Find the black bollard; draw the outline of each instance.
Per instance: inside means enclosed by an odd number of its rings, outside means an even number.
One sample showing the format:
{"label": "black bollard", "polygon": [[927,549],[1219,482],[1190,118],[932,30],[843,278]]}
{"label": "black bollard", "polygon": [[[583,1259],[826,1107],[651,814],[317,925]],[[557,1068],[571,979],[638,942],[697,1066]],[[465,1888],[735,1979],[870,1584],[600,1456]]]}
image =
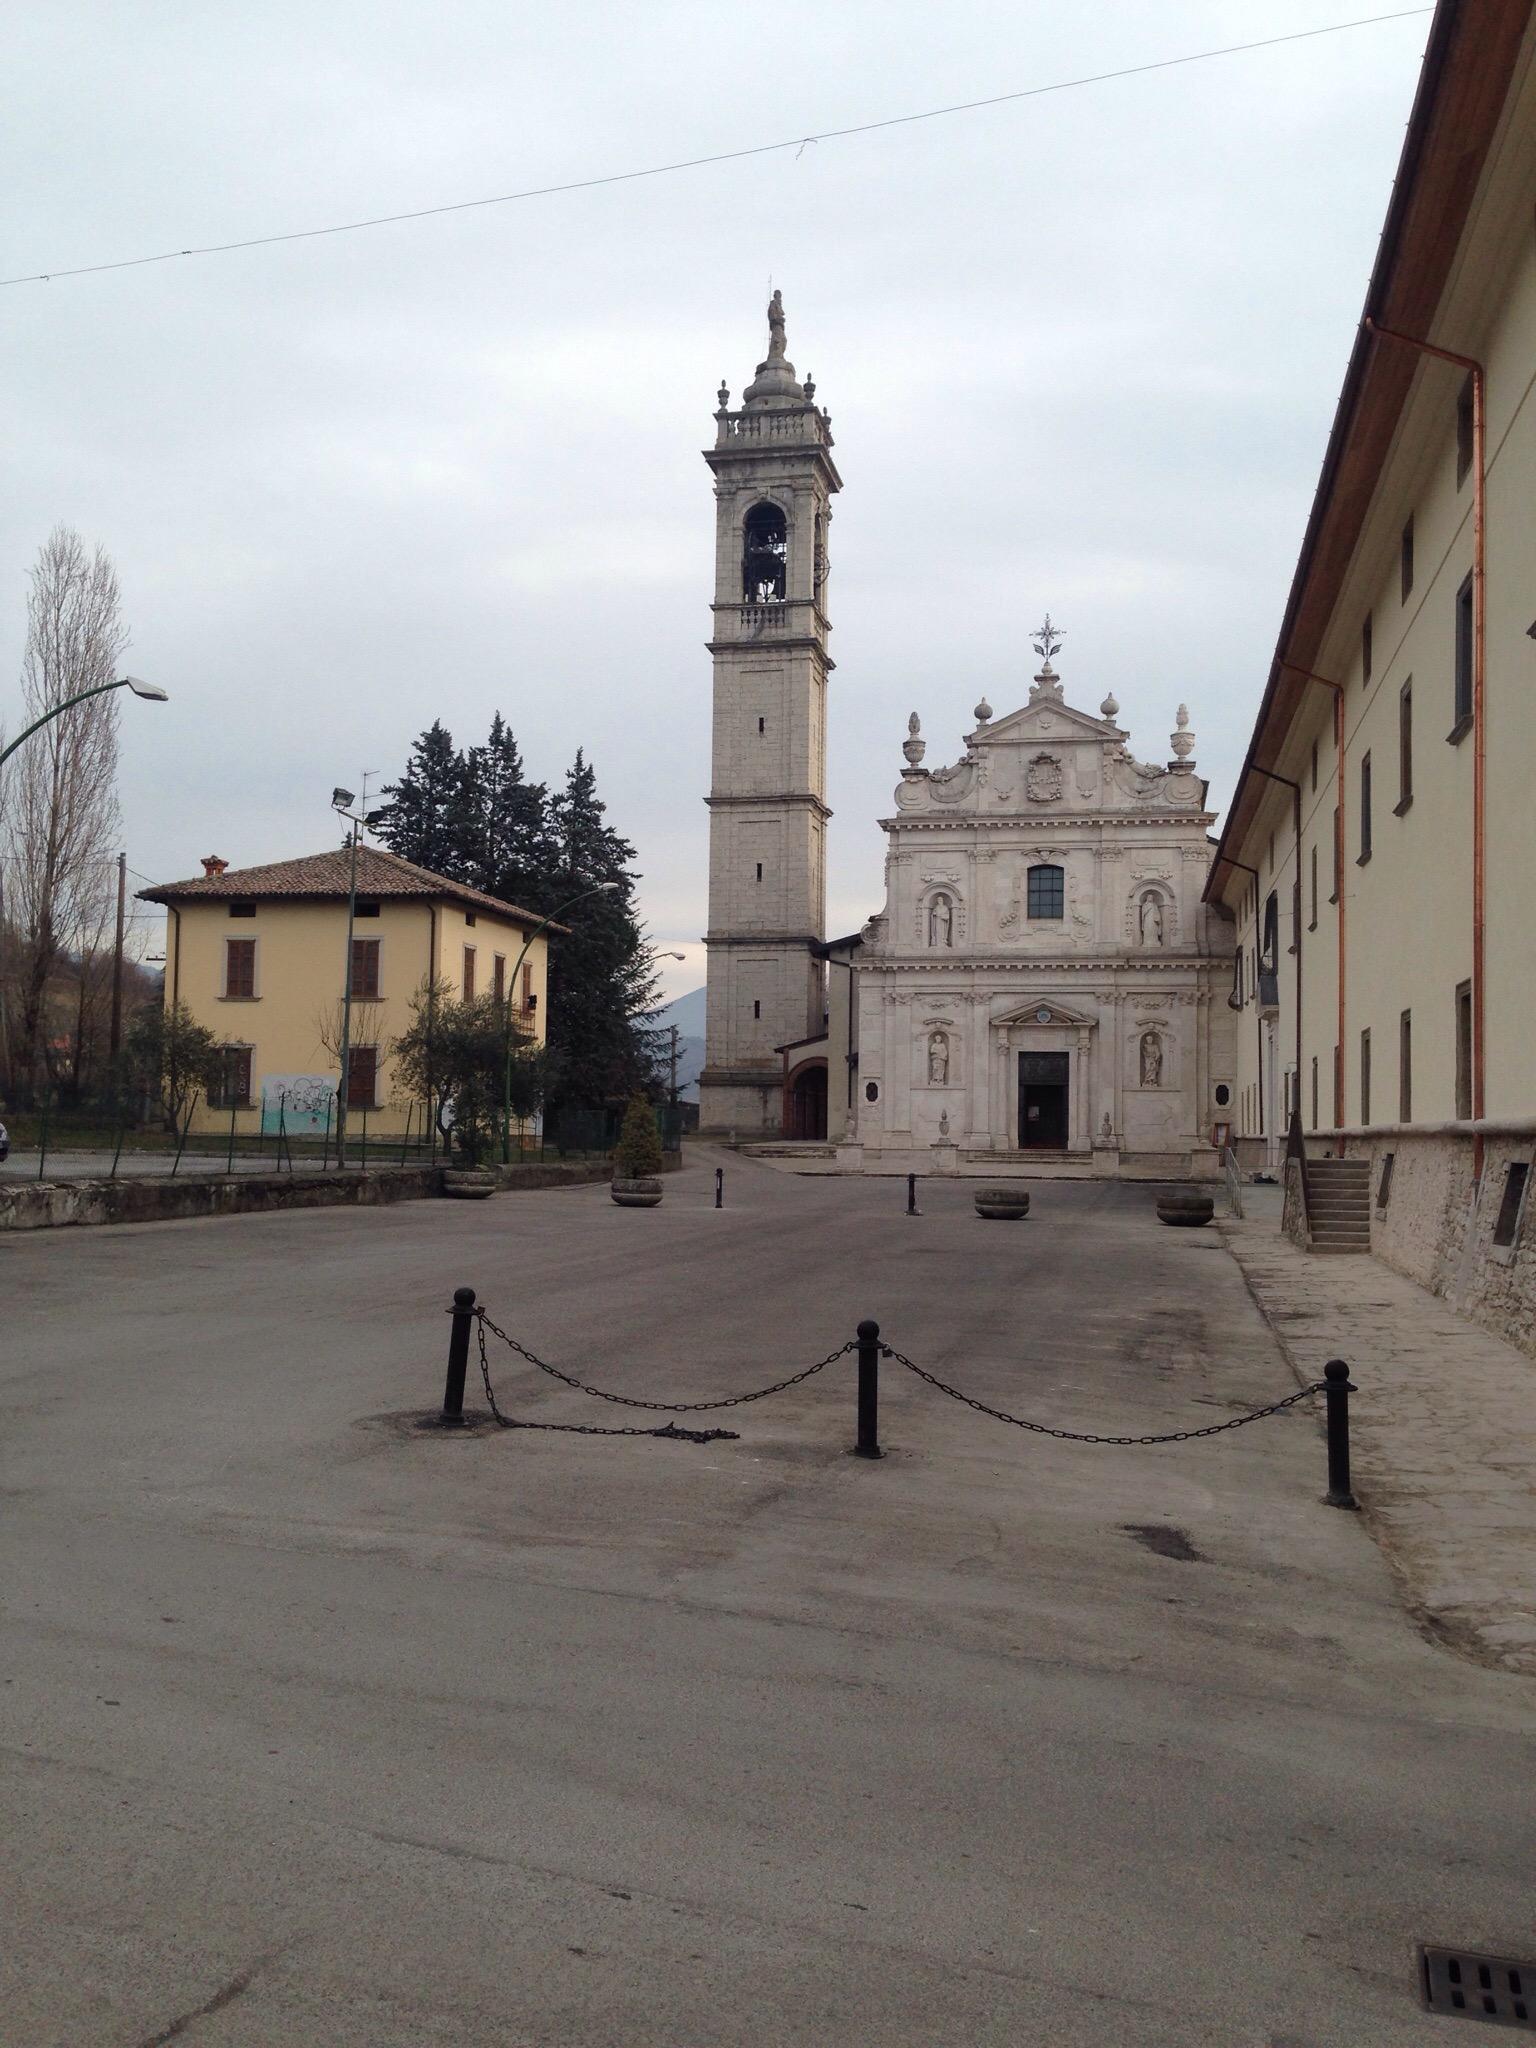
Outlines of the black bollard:
{"label": "black bollard", "polygon": [[1344,1361],[1335,1359],[1328,1362],[1324,1367],[1328,1471],[1328,1488],[1325,1498],[1326,1504],[1345,1509],[1355,1509],[1357,1505],[1351,1489],[1349,1428],[1349,1394],[1356,1390],[1350,1379],[1350,1369]]}
{"label": "black bollard", "polygon": [[857,1332],[857,1426],[856,1455],[878,1459],[882,1454],[878,1440],[879,1325],[875,1321],[867,1320],[859,1322]]}
{"label": "black bollard", "polygon": [[448,1368],[440,1420],[444,1427],[464,1426],[463,1405],[471,1326],[474,1319],[475,1292],[472,1288],[462,1287],[455,1290],[452,1314]]}
{"label": "black bollard", "polygon": [[715,1191],[714,1206],[717,1210],[723,1208],[723,1187],[724,1179],[723,1168],[717,1167],[715,1175]]}
{"label": "black bollard", "polygon": [[920,1215],[916,1200],[916,1185],[917,1177],[915,1173],[908,1173],[907,1178],[907,1205],[905,1213],[909,1216],[915,1216]]}

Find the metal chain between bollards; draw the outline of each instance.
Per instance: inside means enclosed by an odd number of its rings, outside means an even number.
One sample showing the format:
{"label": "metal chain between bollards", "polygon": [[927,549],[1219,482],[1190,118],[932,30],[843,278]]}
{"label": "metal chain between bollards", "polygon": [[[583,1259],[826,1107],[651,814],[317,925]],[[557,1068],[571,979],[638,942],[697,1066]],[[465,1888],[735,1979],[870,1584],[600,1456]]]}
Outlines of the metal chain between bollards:
{"label": "metal chain between bollards", "polygon": [[1278,1401],[1225,1421],[1194,1429],[1133,1436],[1112,1436],[1072,1431],[1020,1418],[982,1402],[940,1379],[888,1345],[882,1344],[880,1352],[938,1391],[980,1413],[1031,1433],[1065,1441],[1113,1446],[1146,1446],[1195,1440],[1220,1434],[1278,1414],[1325,1390],[1325,1381],[1313,1382]]}
{"label": "metal chain between bollards", "polygon": [[491,1381],[485,1337],[485,1318],[481,1315],[477,1332],[480,1364],[487,1402],[493,1418],[503,1428],[611,1437],[648,1437],[702,1443],[720,1440],[738,1440],[738,1432],[724,1429],[689,1429],[674,1423],[658,1426],[623,1425],[609,1426],[526,1421],[504,1415],[497,1402]]}
{"label": "metal chain between bollards", "polygon": [[679,1414],[719,1410],[755,1402],[802,1383],[856,1348],[856,1340],[848,1341],[822,1359],[800,1371],[760,1389],[716,1400],[692,1402],[663,1402],[630,1397],[593,1387],[538,1357],[491,1320],[482,1307],[472,1311],[479,1325],[482,1359],[485,1351],[484,1336],[487,1329],[518,1356],[572,1389],[613,1404],[650,1411]]}

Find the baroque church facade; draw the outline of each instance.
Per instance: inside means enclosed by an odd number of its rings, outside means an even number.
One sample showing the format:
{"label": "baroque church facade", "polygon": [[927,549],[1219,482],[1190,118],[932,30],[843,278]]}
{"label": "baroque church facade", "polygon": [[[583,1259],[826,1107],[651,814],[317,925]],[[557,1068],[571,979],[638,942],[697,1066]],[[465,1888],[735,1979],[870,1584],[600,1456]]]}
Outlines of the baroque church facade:
{"label": "baroque church facade", "polygon": [[717,571],[706,1064],[701,1080],[701,1128],[747,1140],[820,1141],[846,1171],[989,1173],[1036,1170],[1177,1177],[1217,1171],[1216,1127],[1229,1121],[1235,1054],[1227,922],[1202,901],[1212,826],[1182,705],[1166,766],[1136,760],[1111,695],[1094,715],[1069,704],[1051,660],[1060,643],[1048,620],[1035,646],[1043,661],[1024,706],[998,718],[984,701],[955,763],[932,770],[914,713],[887,833],[886,904],[856,936],[824,940],[828,530],[837,478],[828,419],[785,357],[782,305],[774,294],[768,354],[735,413],[722,386],[716,424]]}

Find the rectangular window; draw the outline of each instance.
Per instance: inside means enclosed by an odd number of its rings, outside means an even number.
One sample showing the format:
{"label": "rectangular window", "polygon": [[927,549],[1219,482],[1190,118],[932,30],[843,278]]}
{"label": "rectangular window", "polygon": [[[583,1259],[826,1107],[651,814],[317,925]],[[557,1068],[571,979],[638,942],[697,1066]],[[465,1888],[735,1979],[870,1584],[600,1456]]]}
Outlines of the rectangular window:
{"label": "rectangular window", "polygon": [[1456,481],[1459,489],[1472,465],[1474,454],[1474,415],[1473,378],[1469,371],[1458,396],[1456,416],[1456,440],[1457,448]]}
{"label": "rectangular window", "polygon": [[1377,1210],[1385,1210],[1389,1201],[1395,1162],[1395,1153],[1389,1152],[1384,1155],[1377,1192]]}
{"label": "rectangular window", "polygon": [[1278,898],[1276,892],[1271,891],[1265,900],[1262,933],[1262,960],[1266,971],[1273,972],[1277,969],[1278,951]]}
{"label": "rectangular window", "polygon": [[1341,821],[1339,808],[1335,808],[1333,814],[1333,842],[1332,889],[1329,899],[1330,903],[1337,903],[1341,892],[1340,847],[1341,841]]}
{"label": "rectangular window", "polygon": [[466,927],[472,928],[476,926],[477,922],[477,913],[469,911],[465,912],[464,920]]}
{"label": "rectangular window", "polygon": [[1460,587],[1455,602],[1454,690],[1454,723],[1448,738],[1452,743],[1458,742],[1470,726],[1473,712],[1473,611],[1472,578],[1470,573]]}
{"label": "rectangular window", "polygon": [[1455,994],[1455,1116],[1461,1120],[1470,1119],[1473,1113],[1472,1098],[1472,1014],[1471,985],[1469,981],[1458,984]]}
{"label": "rectangular window", "polygon": [[226,965],[224,994],[227,999],[255,999],[254,978],[256,943],[254,939],[230,939],[225,942]]}
{"label": "rectangular window", "polygon": [[374,900],[369,901],[357,900],[354,905],[354,916],[358,919],[377,919],[380,915],[380,905],[378,901]]}
{"label": "rectangular window", "polygon": [[493,995],[497,1003],[504,1002],[506,995],[506,963],[505,956],[498,953],[493,956]]}
{"label": "rectangular window", "polygon": [[349,1109],[371,1109],[377,1106],[376,1090],[377,1076],[377,1047],[359,1045],[349,1048],[347,1076],[347,1102]]}
{"label": "rectangular window", "polygon": [[252,901],[232,901],[229,906],[229,917],[234,918],[254,918],[256,914],[256,904]]}
{"label": "rectangular window", "polygon": [[754,1000],[753,1007],[753,1013],[754,1019],[760,1019],[761,1015],[761,1004],[760,1000]]}
{"label": "rectangular window", "polygon": [[1059,865],[1041,864],[1029,868],[1027,876],[1027,916],[1031,919],[1064,919],[1064,869]]}
{"label": "rectangular window", "polygon": [[1400,571],[1401,599],[1405,603],[1412,590],[1414,578],[1414,522],[1411,514],[1402,531],[1400,546]]}
{"label": "rectangular window", "polygon": [[381,941],[377,939],[359,939],[354,936],[351,949],[351,995],[354,1000],[377,1000],[380,992],[379,963]]}
{"label": "rectangular window", "polygon": [[1319,778],[1319,748],[1318,743],[1315,739],[1311,744],[1310,765],[1310,776],[1311,789],[1314,794],[1318,788]]}
{"label": "rectangular window", "polygon": [[238,1109],[251,1107],[252,1048],[248,1046],[226,1046],[221,1049],[223,1062],[221,1078],[209,1095],[210,1108]]}
{"label": "rectangular window", "polygon": [[531,963],[524,962],[521,971],[521,1008],[524,1013],[530,1013],[535,1009],[537,1000],[533,990],[533,969]]}
{"label": "rectangular window", "polygon": [[1405,1124],[1410,1122],[1412,1117],[1412,1052],[1411,1011],[1405,1010],[1400,1014],[1399,1037],[1399,1120]]}
{"label": "rectangular window", "polygon": [[1401,816],[1411,804],[1413,791],[1412,700],[1412,677],[1401,687],[1399,702],[1399,798],[1394,814]]}
{"label": "rectangular window", "polygon": [[1371,1119],[1371,1032],[1367,1029],[1360,1033],[1360,1066],[1359,1073],[1360,1095],[1360,1123],[1367,1126]]}
{"label": "rectangular window", "polygon": [[757,728],[760,735],[765,734],[765,718],[759,717],[757,721]]}
{"label": "rectangular window", "polygon": [[1318,849],[1315,842],[1310,850],[1310,907],[1309,930],[1316,931],[1318,922]]}
{"label": "rectangular window", "polygon": [[1493,1239],[1494,1245],[1503,1247],[1514,1245],[1529,1171],[1527,1162],[1510,1161],[1507,1166],[1506,1179]]}
{"label": "rectangular window", "polygon": [[1372,849],[1372,770],[1371,755],[1368,750],[1360,760],[1360,794],[1359,849],[1357,864],[1364,865],[1370,860]]}
{"label": "rectangular window", "polygon": [[1373,664],[1373,621],[1371,613],[1367,613],[1362,624],[1361,641],[1362,678],[1367,684],[1371,680]]}
{"label": "rectangular window", "polygon": [[756,865],[756,880],[761,881],[763,877],[763,864],[759,861]]}
{"label": "rectangular window", "polygon": [[1244,985],[1244,950],[1239,946],[1234,953],[1234,981],[1233,985],[1234,1007],[1240,1010],[1244,1007],[1245,990]]}
{"label": "rectangular window", "polygon": [[465,946],[462,955],[462,999],[467,1002],[472,1001],[475,996],[476,968],[476,948]]}
{"label": "rectangular window", "polygon": [[1317,1055],[1311,1057],[1311,1111],[1310,1126],[1314,1131],[1319,1125],[1319,1065]]}

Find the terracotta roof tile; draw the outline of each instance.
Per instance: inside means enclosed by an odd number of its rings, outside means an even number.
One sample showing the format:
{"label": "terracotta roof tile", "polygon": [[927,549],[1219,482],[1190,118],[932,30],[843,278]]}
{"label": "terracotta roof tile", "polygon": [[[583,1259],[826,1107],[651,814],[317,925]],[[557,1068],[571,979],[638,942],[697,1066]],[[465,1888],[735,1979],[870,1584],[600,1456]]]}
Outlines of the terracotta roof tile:
{"label": "terracotta roof tile", "polygon": [[[161,885],[139,892],[139,900],[168,904],[206,900],[346,899],[350,889],[350,851],[341,847],[325,853]],[[439,875],[380,848],[363,845],[358,848],[357,893],[371,899],[430,898],[446,899],[531,925],[539,923],[538,914]],[[556,933],[569,929],[554,923],[547,928]]]}

